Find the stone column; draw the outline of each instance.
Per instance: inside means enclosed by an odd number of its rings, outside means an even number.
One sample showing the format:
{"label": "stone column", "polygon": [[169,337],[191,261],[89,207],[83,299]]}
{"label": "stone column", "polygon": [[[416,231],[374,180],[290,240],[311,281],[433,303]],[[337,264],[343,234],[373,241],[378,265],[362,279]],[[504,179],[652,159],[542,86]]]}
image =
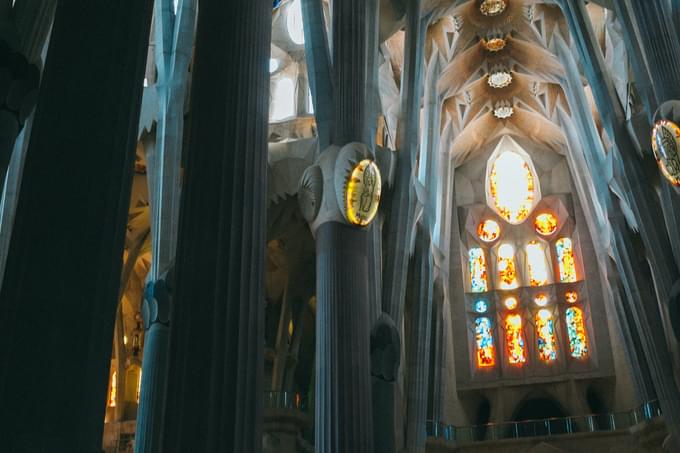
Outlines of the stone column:
{"label": "stone column", "polygon": [[411,304],[410,319],[411,323],[408,340],[410,344],[408,357],[406,391],[407,409],[406,451],[410,453],[425,453],[426,423],[428,400],[428,391],[431,353],[430,349],[433,289],[433,259],[429,237],[429,232],[419,224],[415,244],[415,250],[414,257],[416,261],[414,281],[417,285],[416,297]]}
{"label": "stone column", "polygon": [[105,405],[131,183],[145,59],[151,15],[152,0],[126,0],[115,2],[82,0],[58,3],[50,45],[25,163],[21,191],[0,299],[0,438],[6,451],[39,452],[101,452]]}
{"label": "stone column", "polygon": [[[625,300],[615,299],[614,304],[628,304],[624,307],[617,307],[622,324],[626,325],[625,312],[632,314],[634,330],[623,333],[638,336],[648,365],[652,381],[660,402],[668,428],[674,437],[673,442],[677,442],[678,424],[680,413],[680,394],[673,378],[673,372],[656,294],[650,284],[653,280],[649,270],[655,270],[640,253],[643,248],[639,237],[630,230],[618,203],[610,193],[607,167],[602,143],[594,127],[592,117],[587,121],[583,117],[588,111],[580,76],[574,60],[566,43],[558,38],[557,49],[566,71],[567,94],[580,127],[581,138],[586,145],[571,148],[582,149],[587,165],[596,176],[593,181],[600,204],[607,214],[607,219],[613,234],[613,249],[617,270],[626,294]],[[571,19],[585,18],[583,9],[579,14],[575,14],[579,8],[570,2],[564,13],[574,14]],[[581,29],[586,36],[592,36],[592,30],[588,21],[581,26],[572,28],[572,36]],[[589,50],[594,49],[594,41],[587,39]],[[584,42],[575,37],[580,48],[583,52]],[[640,385],[645,377],[641,376]]]}
{"label": "stone column", "polygon": [[220,0],[207,0],[200,3],[197,27],[192,83],[189,135],[180,213],[169,359],[168,385],[161,452],[256,452],[262,449],[262,433],[264,274],[266,219],[266,182],[271,6],[270,1],[227,2]]}
{"label": "stone column", "polygon": [[396,142],[397,161],[394,184],[391,189],[391,204],[385,226],[385,261],[382,309],[392,317],[398,329],[402,330],[403,308],[406,290],[406,277],[408,269],[409,249],[412,240],[413,222],[415,207],[415,195],[413,191],[413,174],[418,147],[420,122],[420,98],[422,78],[424,36],[425,26],[421,31],[421,0],[409,0],[407,8],[407,18],[405,42],[404,73],[401,88],[401,103]]}
{"label": "stone column", "polygon": [[368,81],[372,76],[366,63],[377,50],[368,45],[368,12],[371,3],[364,0],[347,0],[332,2],[333,102],[333,146],[321,151],[317,164],[306,171],[310,189],[318,195],[325,193],[321,210],[309,210],[308,220],[316,237],[317,275],[317,316],[315,377],[316,381],[315,400],[315,448],[317,453],[368,453],[374,450],[370,365],[369,358],[369,237],[367,228],[351,226],[344,218],[336,199],[337,190],[342,190],[333,183],[335,175],[344,170],[336,167],[351,165],[352,158],[371,157],[373,141],[366,141],[370,128],[366,105]]}
{"label": "stone column", "polygon": [[160,451],[163,407],[167,382],[168,354],[171,297],[167,284],[171,281],[167,277],[175,258],[181,185],[181,162],[184,122],[185,100],[188,83],[188,67],[192,52],[196,12],[196,0],[179,0],[176,15],[171,0],[155,0],[154,61],[159,74],[155,86],[159,99],[155,146],[147,150],[147,179],[150,197],[152,258],[142,310],[146,332],[142,369],[142,379],[135,440],[135,453],[154,453]]}

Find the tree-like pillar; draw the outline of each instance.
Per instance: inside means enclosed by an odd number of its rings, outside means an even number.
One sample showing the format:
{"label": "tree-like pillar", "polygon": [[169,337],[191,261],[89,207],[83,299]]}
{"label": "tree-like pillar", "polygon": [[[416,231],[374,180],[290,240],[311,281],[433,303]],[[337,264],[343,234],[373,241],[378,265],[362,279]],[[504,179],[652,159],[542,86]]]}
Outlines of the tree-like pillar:
{"label": "tree-like pillar", "polygon": [[207,0],[200,3],[198,17],[192,81],[189,136],[180,214],[173,297],[168,382],[161,452],[258,452],[262,447],[264,268],[266,224],[266,182],[271,3],[266,0],[233,3],[220,0]]}
{"label": "tree-like pillar", "polygon": [[433,292],[433,271],[434,265],[428,231],[419,224],[416,236],[414,257],[416,261],[414,281],[418,287],[414,290],[416,296],[411,305],[411,323],[409,339],[410,344],[408,358],[406,391],[407,407],[406,450],[410,453],[424,453],[426,440],[426,422],[428,399],[428,390],[431,352],[430,347]]}
{"label": "tree-like pillar", "polygon": [[[315,441],[317,453],[367,453],[373,451],[373,425],[369,352],[369,235],[366,227],[352,225],[347,218],[344,207],[350,173],[360,160],[373,158],[373,142],[367,140],[371,119],[366,106],[369,79],[373,76],[366,62],[378,51],[368,44],[369,25],[368,13],[374,0],[347,0],[333,2],[332,51],[333,70],[324,70],[328,62],[323,47],[312,48],[308,42],[308,66],[313,69],[310,77],[316,105],[328,108],[328,88],[332,89],[332,112],[314,110],[323,119],[333,118],[333,131],[324,131],[323,137],[332,137],[332,146],[322,150],[315,164],[306,171],[301,182],[300,200],[303,212],[316,238],[317,316],[315,376]],[[310,26],[306,33],[308,38],[315,29],[315,37],[320,35],[319,2],[305,2],[305,19]],[[334,83],[329,84],[329,75]]]}
{"label": "tree-like pillar", "polygon": [[0,435],[3,450],[27,452],[100,452],[116,311],[143,80],[143,73],[150,26],[152,0],[127,0],[112,2],[84,0],[58,3],[28,150],[0,302]]}

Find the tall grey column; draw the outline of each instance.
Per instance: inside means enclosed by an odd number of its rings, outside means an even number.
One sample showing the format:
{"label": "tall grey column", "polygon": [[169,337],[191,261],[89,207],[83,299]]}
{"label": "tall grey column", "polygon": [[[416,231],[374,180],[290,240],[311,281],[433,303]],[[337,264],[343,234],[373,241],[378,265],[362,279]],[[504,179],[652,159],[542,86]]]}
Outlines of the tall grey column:
{"label": "tall grey column", "polygon": [[199,7],[192,81],[189,136],[180,214],[175,284],[171,314],[172,323],[167,394],[161,452],[256,452],[262,449],[262,432],[264,276],[266,221],[266,179],[269,82],[268,62],[270,53],[271,1],[261,0],[234,3],[221,0],[204,0]]}
{"label": "tall grey column", "polygon": [[196,18],[196,0],[178,0],[176,13],[172,12],[173,0],[155,0],[154,60],[158,75],[155,86],[159,99],[155,147],[147,151],[147,178],[152,216],[151,225],[152,259],[142,310],[146,332],[142,369],[142,379],[135,440],[135,453],[160,453],[163,407],[167,382],[168,352],[170,321],[169,315],[171,301],[167,275],[174,261],[176,248],[181,182],[180,178],[185,102],[188,80],[188,66],[192,53],[194,29]]}
{"label": "tall grey column", "polygon": [[433,290],[433,259],[429,237],[429,232],[419,224],[415,242],[415,251],[414,256],[416,263],[414,282],[418,285],[415,292],[416,297],[411,302],[409,341],[410,345],[407,360],[407,371],[408,375],[406,385],[407,409],[406,451],[410,453],[425,453],[426,436],[426,422],[428,399],[428,390],[430,366],[430,348]]}
{"label": "tall grey column", "polygon": [[135,146],[152,4],[151,0],[123,0],[116,2],[83,0],[58,3],[25,164],[14,229],[0,299],[0,434],[4,451],[69,453],[74,452],[100,453],[114,328],[135,150]]}
{"label": "tall grey column", "polygon": [[[373,431],[369,343],[368,233],[366,229],[352,226],[344,222],[336,206],[326,221],[322,221],[315,226],[317,261],[317,324],[315,413],[316,433],[315,440],[317,453],[367,453],[373,451]],[[352,142],[365,143],[367,125],[366,98],[368,75],[366,60],[377,50],[367,47],[367,20],[368,2],[360,0],[333,1],[332,51],[333,55],[333,144],[342,146]],[[322,150],[321,161],[336,151]],[[333,171],[334,164],[326,165],[326,171]]]}
{"label": "tall grey column", "polygon": [[385,264],[383,290],[383,311],[389,314],[393,319],[397,328],[401,330],[406,286],[406,280],[415,206],[415,195],[413,191],[413,170],[415,165],[418,146],[420,121],[420,100],[423,60],[423,53],[425,26],[421,31],[421,0],[409,0],[407,8],[407,21],[405,41],[404,74],[401,86],[401,103],[396,142],[397,163],[394,184],[391,188],[391,204],[388,217],[385,224]]}
{"label": "tall grey column", "polygon": [[[664,275],[655,275],[653,280],[650,271],[656,272],[654,265],[658,265],[648,255],[654,253],[646,244],[649,263],[640,255],[641,239],[630,230],[617,201],[612,196],[604,176],[606,172],[601,140],[590,123],[589,134],[582,118],[581,131],[588,146],[582,147],[589,167],[595,175],[603,175],[594,180],[601,206],[606,210],[609,223],[612,229],[614,242],[612,246],[614,251],[616,264],[626,295],[626,301],[615,300],[614,303],[626,303],[628,307],[618,308],[620,313],[629,310],[632,314],[635,329],[630,334],[639,336],[655,389],[674,445],[678,445],[680,410],[680,394],[674,381],[672,367],[657,298],[651,283]],[[580,1],[564,3],[565,14],[572,28],[572,37],[582,55],[592,85],[599,84],[596,94],[599,110],[608,109],[607,113],[611,118],[614,107],[603,102],[603,89],[602,59],[593,37],[592,28]],[[582,100],[572,105],[578,119],[586,111],[583,90],[575,63],[572,58],[563,56],[568,52],[567,45],[558,40],[558,49],[567,70],[567,81],[571,95],[570,102],[578,95]],[[634,159],[629,154],[621,159]]]}

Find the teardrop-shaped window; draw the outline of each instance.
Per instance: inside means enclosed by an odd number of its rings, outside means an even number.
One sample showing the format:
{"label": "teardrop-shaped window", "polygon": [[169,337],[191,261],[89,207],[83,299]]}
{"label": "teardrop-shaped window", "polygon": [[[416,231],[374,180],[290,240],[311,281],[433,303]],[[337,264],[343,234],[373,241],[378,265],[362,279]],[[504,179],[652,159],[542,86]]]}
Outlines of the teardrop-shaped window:
{"label": "teardrop-shaped window", "polygon": [[520,224],[526,220],[540,199],[540,190],[538,186],[538,178],[528,157],[510,149],[506,149],[499,153],[493,153],[491,164],[488,168],[486,185],[487,189],[487,203],[493,209],[504,219],[511,224]]}

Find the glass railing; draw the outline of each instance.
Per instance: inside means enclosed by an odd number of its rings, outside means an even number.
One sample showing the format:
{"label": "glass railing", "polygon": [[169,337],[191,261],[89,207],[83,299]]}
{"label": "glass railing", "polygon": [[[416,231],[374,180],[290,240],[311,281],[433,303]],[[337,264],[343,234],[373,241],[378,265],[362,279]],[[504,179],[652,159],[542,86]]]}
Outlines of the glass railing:
{"label": "glass railing", "polygon": [[308,407],[307,398],[298,393],[281,391],[266,391],[264,394],[264,409],[280,409],[297,410],[306,412]]}
{"label": "glass railing", "polygon": [[494,423],[480,425],[457,427],[452,425],[428,421],[426,427],[428,436],[456,442],[468,442],[529,437],[536,437],[578,433],[588,433],[626,429],[645,421],[661,416],[661,412],[658,401],[652,401],[628,412],[590,415],[576,417],[554,418],[514,422]]}

